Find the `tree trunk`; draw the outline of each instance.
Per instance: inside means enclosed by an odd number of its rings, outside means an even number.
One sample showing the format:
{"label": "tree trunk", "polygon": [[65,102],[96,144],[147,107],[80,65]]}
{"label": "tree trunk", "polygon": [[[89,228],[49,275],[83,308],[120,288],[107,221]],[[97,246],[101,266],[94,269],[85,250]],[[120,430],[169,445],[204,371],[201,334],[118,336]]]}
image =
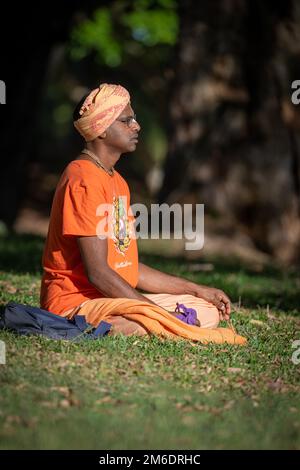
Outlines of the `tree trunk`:
{"label": "tree trunk", "polygon": [[290,97],[291,91],[290,63],[298,55],[292,50],[290,33],[285,26],[285,20],[292,18],[300,24],[291,1],[246,0],[208,1],[196,2],[186,0],[181,3],[181,29],[170,109],[171,121],[169,152],[166,160],[164,183],[158,200],[184,201],[184,195],[192,188],[196,193],[198,202],[205,203],[206,211],[214,210],[250,235],[258,247],[286,261],[297,259],[299,245],[299,140],[296,135],[299,131],[299,113],[292,108]]}

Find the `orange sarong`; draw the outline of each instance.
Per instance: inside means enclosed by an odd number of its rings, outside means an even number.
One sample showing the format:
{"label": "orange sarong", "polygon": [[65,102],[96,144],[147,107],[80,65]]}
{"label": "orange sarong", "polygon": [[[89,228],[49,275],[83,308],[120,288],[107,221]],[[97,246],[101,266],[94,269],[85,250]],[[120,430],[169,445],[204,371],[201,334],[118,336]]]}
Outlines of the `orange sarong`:
{"label": "orange sarong", "polygon": [[86,301],[77,307],[64,313],[64,316],[70,319],[77,314],[85,316],[88,323],[94,326],[98,326],[101,321],[108,321],[115,316],[120,316],[138,323],[149,333],[162,337],[176,339],[185,339],[193,341],[197,341],[203,344],[212,343],[222,344],[224,343],[240,345],[246,345],[247,339],[233,332],[230,328],[203,328],[186,324],[162,308],[145,302],[124,298],[99,298]]}

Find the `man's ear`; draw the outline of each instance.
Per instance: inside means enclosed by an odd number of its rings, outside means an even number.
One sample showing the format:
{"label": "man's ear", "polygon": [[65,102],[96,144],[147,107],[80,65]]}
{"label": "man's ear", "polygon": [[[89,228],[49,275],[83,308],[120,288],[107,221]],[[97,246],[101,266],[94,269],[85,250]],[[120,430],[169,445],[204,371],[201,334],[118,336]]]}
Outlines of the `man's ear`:
{"label": "man's ear", "polygon": [[105,139],[107,135],[106,131],[105,133],[104,131],[102,134],[98,136],[98,138],[103,139]]}

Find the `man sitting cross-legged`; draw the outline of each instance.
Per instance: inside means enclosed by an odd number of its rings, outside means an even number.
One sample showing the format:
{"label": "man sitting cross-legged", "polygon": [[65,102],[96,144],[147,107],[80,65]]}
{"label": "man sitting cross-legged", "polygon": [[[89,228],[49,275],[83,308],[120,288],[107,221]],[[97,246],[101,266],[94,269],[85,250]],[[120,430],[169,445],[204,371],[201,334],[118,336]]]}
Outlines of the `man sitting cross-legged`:
{"label": "man sitting cross-legged", "polygon": [[[123,153],[134,152],[141,127],[137,121],[131,105],[128,91],[120,85],[102,84],[81,100],[74,113],[74,125],[85,140],[85,146],[79,156],[68,164],[61,177],[56,189],[51,212],[49,229],[43,256],[43,264],[44,272],[41,287],[41,307],[63,316],[71,317],[76,314],[85,315],[88,322],[97,324],[99,313],[104,304],[105,299],[130,299],[150,305],[156,305],[176,316],[179,312],[174,312],[178,303],[196,311],[198,321],[193,322],[204,328],[217,328],[220,319],[230,319],[230,301],[226,294],[221,290],[197,284],[188,280],[161,272],[138,261],[137,243],[132,231],[133,219],[130,213],[130,193],[127,183],[114,168]],[[141,335],[148,333],[148,328],[134,317],[123,315],[121,310],[119,314],[105,317],[113,326],[110,334],[122,333],[126,335],[136,334]],[[112,236],[98,237],[99,222],[103,220],[110,225]],[[112,209],[112,217],[107,220],[98,208],[108,204]]]}

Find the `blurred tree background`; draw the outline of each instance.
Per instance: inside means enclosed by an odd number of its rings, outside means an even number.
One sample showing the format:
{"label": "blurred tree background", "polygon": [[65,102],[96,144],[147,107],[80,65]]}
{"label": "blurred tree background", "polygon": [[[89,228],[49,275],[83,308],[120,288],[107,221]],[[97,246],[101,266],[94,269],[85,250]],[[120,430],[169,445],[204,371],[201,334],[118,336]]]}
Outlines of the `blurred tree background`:
{"label": "blurred tree background", "polygon": [[[77,156],[82,144],[72,125],[73,108],[85,92],[103,82],[121,83],[131,92],[133,106],[142,126],[141,138],[136,153],[122,157],[117,168],[129,182],[134,202],[204,203],[208,230],[212,227],[233,240],[237,232],[245,244],[286,263],[300,263],[300,109],[291,102],[291,82],[300,78],[300,4],[295,0],[153,0],[71,1],[59,2],[55,0],[46,6],[7,6],[6,20],[12,29],[11,33],[1,31],[1,78],[7,85],[7,104],[0,106],[2,174],[0,190],[0,219],[5,227],[20,230],[35,226],[38,233],[45,233],[52,199],[59,175],[68,162]],[[224,238],[224,253],[228,249]]]}

